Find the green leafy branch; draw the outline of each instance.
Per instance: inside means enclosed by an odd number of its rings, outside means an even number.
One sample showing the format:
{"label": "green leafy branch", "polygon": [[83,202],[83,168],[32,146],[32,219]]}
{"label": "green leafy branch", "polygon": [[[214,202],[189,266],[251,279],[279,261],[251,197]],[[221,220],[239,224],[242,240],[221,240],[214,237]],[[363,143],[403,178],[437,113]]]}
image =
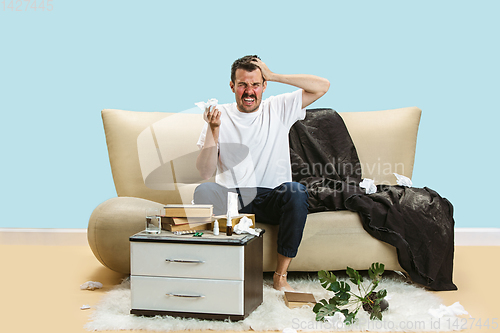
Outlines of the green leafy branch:
{"label": "green leafy branch", "polygon": [[[325,317],[333,316],[336,312],[340,312],[345,316],[344,323],[348,325],[354,323],[356,315],[361,308],[370,313],[370,320],[378,319],[382,321],[382,311],[389,305],[385,299],[387,293],[385,289],[375,292],[385,268],[384,264],[378,263],[373,263],[369,269],[368,274],[371,280],[370,284],[366,288],[363,284],[363,277],[353,268],[347,267],[346,272],[353,284],[357,286],[359,295],[352,292],[350,285],[343,281],[337,281],[337,277],[331,272],[323,270],[318,272],[319,280],[323,288],[334,292],[334,296],[328,300],[322,299],[314,306],[313,310],[316,314],[316,321],[325,321]],[[351,311],[348,309],[355,305],[355,309]]]}

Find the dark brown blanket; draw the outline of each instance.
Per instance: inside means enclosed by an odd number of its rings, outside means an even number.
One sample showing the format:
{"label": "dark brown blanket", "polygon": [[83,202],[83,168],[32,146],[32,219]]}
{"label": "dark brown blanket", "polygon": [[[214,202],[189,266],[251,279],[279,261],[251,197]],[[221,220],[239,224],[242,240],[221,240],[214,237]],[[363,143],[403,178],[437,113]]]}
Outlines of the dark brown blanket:
{"label": "dark brown blanket", "polygon": [[378,239],[396,247],[400,265],[409,274],[413,281],[435,290],[457,290],[452,281],[454,246],[454,231],[453,208],[450,202],[429,188],[411,188],[399,186],[377,186],[377,193],[366,195],[358,185],[361,180],[361,168],[355,147],[340,115],[331,109],[313,109],[307,111],[306,118],[293,126],[290,132],[290,151],[293,179],[307,186],[309,193],[310,213],[328,210],[348,209],[359,213],[365,230]]}

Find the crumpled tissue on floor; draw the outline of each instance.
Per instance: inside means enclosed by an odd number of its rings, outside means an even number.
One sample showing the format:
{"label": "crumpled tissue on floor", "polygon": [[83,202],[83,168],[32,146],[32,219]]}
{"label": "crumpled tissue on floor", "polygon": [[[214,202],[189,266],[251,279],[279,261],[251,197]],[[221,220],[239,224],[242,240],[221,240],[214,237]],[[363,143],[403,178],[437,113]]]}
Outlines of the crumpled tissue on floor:
{"label": "crumpled tissue on floor", "polygon": [[428,310],[429,314],[430,314],[436,318],[441,318],[444,316],[454,316],[458,315],[469,314],[459,302],[455,302],[455,303],[447,307],[446,306],[441,304],[439,308],[437,309],[430,309]]}
{"label": "crumpled tissue on floor", "polygon": [[80,286],[80,289],[85,290],[92,290],[99,289],[103,287],[103,284],[99,282],[92,281],[88,281],[86,282]]}

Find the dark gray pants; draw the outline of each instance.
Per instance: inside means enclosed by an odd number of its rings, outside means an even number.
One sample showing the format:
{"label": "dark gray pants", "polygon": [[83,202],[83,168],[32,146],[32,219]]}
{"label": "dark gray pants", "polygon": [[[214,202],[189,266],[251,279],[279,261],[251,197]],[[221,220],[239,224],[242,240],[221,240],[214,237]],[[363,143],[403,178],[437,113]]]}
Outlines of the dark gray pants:
{"label": "dark gray pants", "polygon": [[306,220],[309,206],[307,202],[308,196],[307,190],[305,186],[296,182],[287,182],[273,189],[260,187],[254,188],[244,188],[230,189],[215,183],[204,183],[199,185],[196,189],[194,195],[194,202],[197,204],[212,204],[214,207],[214,215],[226,214],[227,210],[227,192],[234,192],[238,193],[239,201],[239,212],[244,213],[255,214],[256,221],[262,223],[275,225],[279,225],[277,245],[278,253],[290,258],[295,257],[302,238],[303,230]]}

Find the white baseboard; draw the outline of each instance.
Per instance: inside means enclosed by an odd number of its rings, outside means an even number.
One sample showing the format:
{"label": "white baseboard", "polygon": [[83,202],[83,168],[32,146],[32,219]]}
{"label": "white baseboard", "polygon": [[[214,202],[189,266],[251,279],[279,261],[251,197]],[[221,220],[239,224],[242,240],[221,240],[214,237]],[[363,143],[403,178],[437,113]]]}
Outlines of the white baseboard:
{"label": "white baseboard", "polygon": [[80,246],[88,245],[87,236],[87,229],[59,229],[41,228],[37,229],[7,228],[0,228],[0,245],[40,245],[69,246],[73,245]]}
{"label": "white baseboard", "polygon": [[[30,229],[8,228],[0,228],[0,245],[88,245],[87,238],[87,229]],[[500,246],[500,228],[455,228],[455,246]]]}
{"label": "white baseboard", "polygon": [[500,246],[500,228],[455,228],[455,246]]}

